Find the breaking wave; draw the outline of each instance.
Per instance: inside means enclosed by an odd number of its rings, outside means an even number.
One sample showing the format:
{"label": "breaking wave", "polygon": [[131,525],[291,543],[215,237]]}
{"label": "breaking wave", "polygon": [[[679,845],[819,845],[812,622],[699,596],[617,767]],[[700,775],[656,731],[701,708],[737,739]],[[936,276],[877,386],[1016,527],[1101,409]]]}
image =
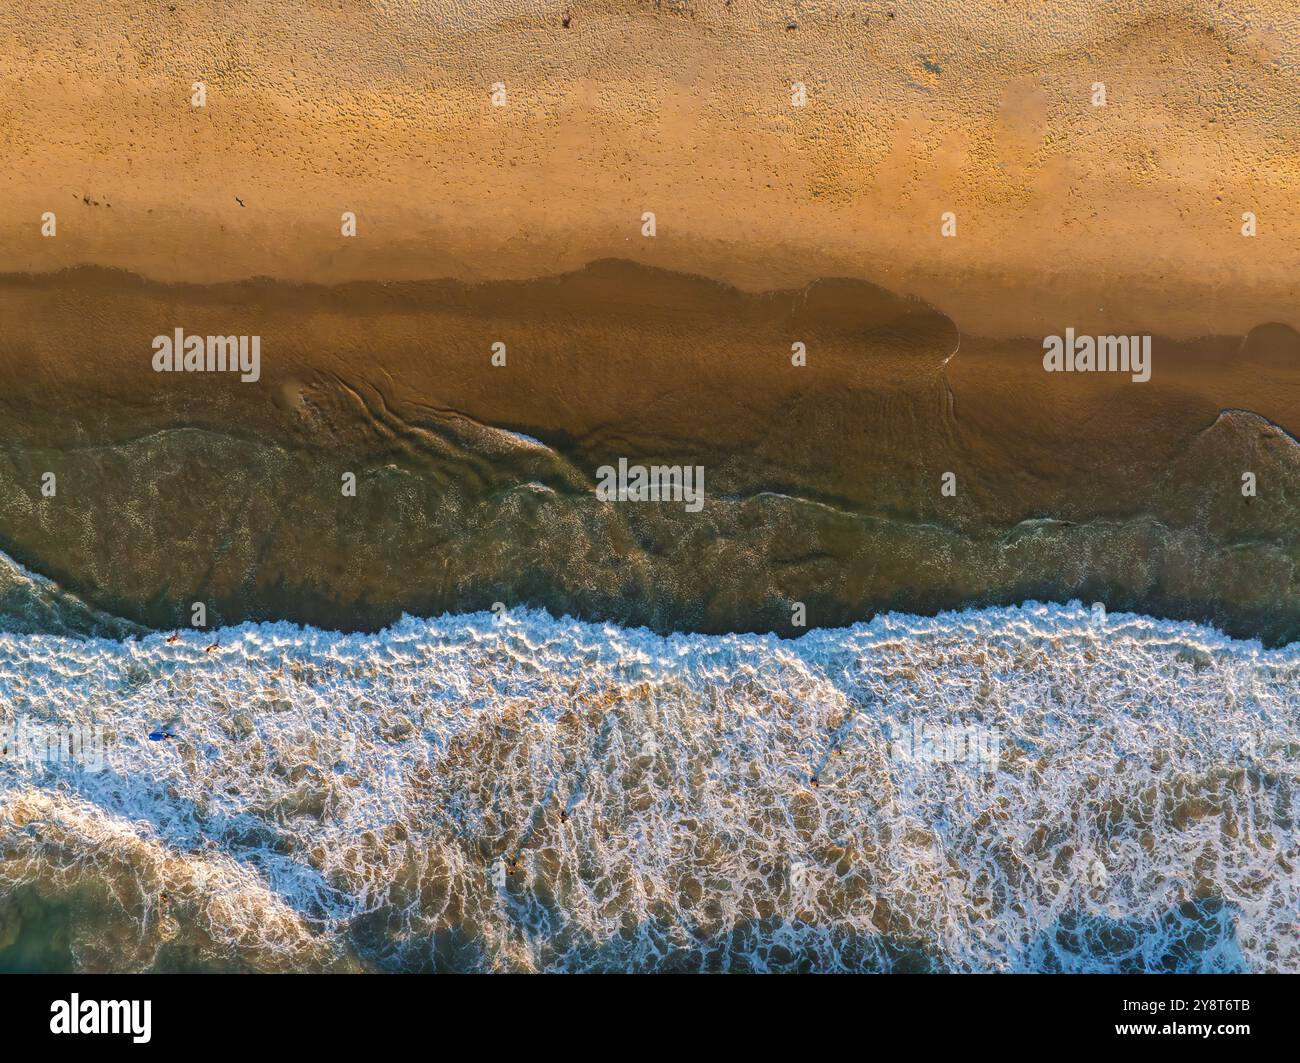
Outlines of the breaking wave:
{"label": "breaking wave", "polygon": [[[1296,787],[1300,646],[1271,651],[1200,626],[1033,603],[924,618],[896,614],[791,641],[763,635],[660,635],[525,611],[404,620],[382,633],[345,635],[280,623],[118,640],[0,634],[0,961],[41,904],[67,910],[66,955],[45,961],[85,969],[424,970],[1300,970],[1300,803]],[[978,760],[959,738],[980,736]]]}

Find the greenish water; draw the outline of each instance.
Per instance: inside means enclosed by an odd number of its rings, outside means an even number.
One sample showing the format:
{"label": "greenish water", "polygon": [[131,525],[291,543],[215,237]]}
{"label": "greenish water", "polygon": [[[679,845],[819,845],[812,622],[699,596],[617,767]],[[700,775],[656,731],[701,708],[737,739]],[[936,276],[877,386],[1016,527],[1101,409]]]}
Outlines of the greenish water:
{"label": "greenish water", "polygon": [[70,944],[69,928],[75,917],[75,906],[43,899],[30,889],[22,889],[8,894],[0,893],[0,972],[11,973],[34,972],[56,972],[72,970],[75,966]]}

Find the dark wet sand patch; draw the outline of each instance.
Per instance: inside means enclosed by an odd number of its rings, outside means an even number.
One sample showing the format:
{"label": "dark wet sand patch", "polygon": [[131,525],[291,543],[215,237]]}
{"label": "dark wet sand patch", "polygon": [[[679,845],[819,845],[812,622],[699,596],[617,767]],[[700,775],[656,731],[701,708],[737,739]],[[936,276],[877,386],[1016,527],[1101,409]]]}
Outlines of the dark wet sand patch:
{"label": "dark wet sand patch", "polygon": [[[0,548],[99,607],[160,628],[184,622],[191,601],[206,600],[216,622],[288,618],[342,628],[376,628],[400,615],[523,604],[666,629],[788,632],[792,602],[806,602],[811,626],[847,623],[886,608],[916,611],[1075,596],[1282,640],[1296,636],[1300,610],[1292,581],[1300,460],[1287,432],[1300,423],[1300,338],[1289,325],[1265,324],[1248,336],[1153,342],[1153,379],[1137,384],[1118,374],[1045,374],[1040,340],[992,341],[966,336],[924,304],[854,280],[826,280],[792,292],[747,293],[697,277],[604,260],[576,273],[529,282],[294,285],[264,280],[217,286],[165,285],[94,268],[0,280],[0,357],[11,385],[0,403]],[[707,506],[697,515],[671,503],[605,505],[592,494],[597,467],[619,459],[705,466]],[[261,336],[262,378],[152,372],[150,339],[178,327],[190,333]],[[40,495],[41,472],[57,471],[58,496]],[[1241,497],[1242,471],[1258,477],[1258,497]],[[342,472],[357,473],[358,497],[341,495]],[[792,343],[807,345],[808,365],[791,365]],[[490,364],[495,341],[507,345],[506,367]],[[956,474],[956,497],[940,493],[944,472]]]}

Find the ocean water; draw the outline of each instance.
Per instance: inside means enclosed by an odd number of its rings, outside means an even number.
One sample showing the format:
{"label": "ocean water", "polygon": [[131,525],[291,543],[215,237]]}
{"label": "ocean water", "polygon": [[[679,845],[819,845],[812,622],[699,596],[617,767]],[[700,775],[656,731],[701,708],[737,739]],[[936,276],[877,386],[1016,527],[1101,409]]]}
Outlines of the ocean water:
{"label": "ocean water", "polygon": [[124,638],[78,638],[28,631],[0,634],[0,968],[101,970],[868,971],[1300,971],[1300,648],[1267,649],[1194,624],[1030,603],[926,618],[895,614],[790,640],[768,635],[670,635],[520,611],[404,619],[378,634],[341,634],[280,623]]}

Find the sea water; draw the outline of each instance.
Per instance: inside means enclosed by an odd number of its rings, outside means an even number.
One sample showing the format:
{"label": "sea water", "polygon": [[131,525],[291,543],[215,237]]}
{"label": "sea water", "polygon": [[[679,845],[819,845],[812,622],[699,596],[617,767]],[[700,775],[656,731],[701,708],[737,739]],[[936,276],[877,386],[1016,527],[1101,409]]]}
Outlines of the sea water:
{"label": "sea water", "polygon": [[[0,713],[55,733],[95,733],[98,756],[49,758],[7,746],[0,760],[0,966],[91,969],[380,970],[615,970],[1294,971],[1300,968],[1300,791],[1300,650],[1232,640],[1204,626],[1030,603],[926,618],[896,614],[791,640],[768,635],[661,635],[523,610],[403,620],[381,633],[345,635],[280,623],[112,640],[25,633],[0,634]],[[956,732],[981,741],[937,744],[922,736]]]}

